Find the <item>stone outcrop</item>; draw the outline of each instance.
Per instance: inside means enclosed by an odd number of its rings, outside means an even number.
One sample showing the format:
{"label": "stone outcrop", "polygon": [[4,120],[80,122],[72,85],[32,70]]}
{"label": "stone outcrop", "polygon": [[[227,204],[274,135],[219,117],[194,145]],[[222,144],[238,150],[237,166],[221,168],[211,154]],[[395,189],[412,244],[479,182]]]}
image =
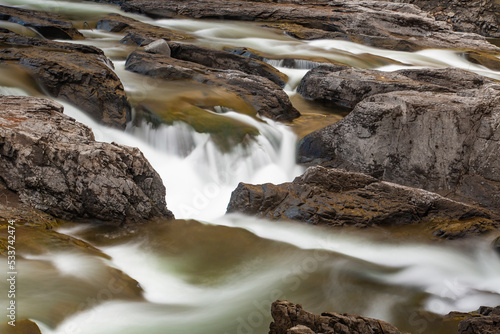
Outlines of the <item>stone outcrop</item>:
{"label": "stone outcrop", "polygon": [[499,332],[500,326],[500,306],[494,307],[486,307],[482,306],[478,311],[467,314],[464,320],[460,321],[458,328],[458,334],[494,334]]}
{"label": "stone outcrop", "polygon": [[8,21],[32,28],[45,38],[52,39],[83,39],[84,37],[77,29],[73,27],[72,23],[59,15],[45,12],[18,8],[0,5],[0,20]]}
{"label": "stone outcrop", "polygon": [[139,46],[146,46],[156,40],[161,39],[167,40],[171,51],[171,57],[178,59],[203,65],[212,68],[223,70],[237,70],[252,75],[262,76],[272,81],[282,87],[285,85],[286,76],[267,63],[257,59],[243,56],[230,52],[203,47],[191,44],[174,42],[170,40],[179,40],[186,39],[182,35],[178,36],[171,30],[161,27],[152,26],[120,15],[112,14],[99,21],[98,28],[113,32],[128,32],[128,35],[120,42],[128,44],[134,43]]}
{"label": "stone outcrop", "polygon": [[60,43],[21,36],[13,33],[0,33],[0,42],[11,46],[0,50],[0,63],[6,63],[18,65],[27,71],[40,85],[50,95],[76,105],[95,119],[107,125],[120,128],[124,128],[130,115],[130,106],[122,84],[120,80],[111,67],[112,65],[102,51],[94,47],[67,43]]}
{"label": "stone outcrop", "polygon": [[400,50],[412,50],[424,48],[456,48],[486,50],[499,50],[480,35],[453,31],[452,26],[446,22],[438,21],[428,13],[411,4],[369,0],[357,2],[337,1],[304,1],[299,3],[288,1],[279,3],[258,1],[188,0],[163,1],[159,0],[130,0],[128,1],[119,1],[123,10],[147,15],[156,18],[169,18],[182,16],[200,19],[224,19],[262,22],[266,24],[271,23],[281,30],[288,31],[300,38],[335,38],[348,40],[374,46]]}
{"label": "stone outcrop", "polygon": [[401,2],[414,4],[433,15],[437,20],[444,21],[451,23],[454,30],[477,33],[489,37],[500,37],[500,2],[493,0],[469,0],[467,1],[455,0],[390,0],[396,2]]}
{"label": "stone outcrop", "polygon": [[365,98],[378,94],[396,91],[438,92],[447,93],[479,88],[487,83],[492,83],[493,81],[477,74],[455,68],[437,69],[408,69],[391,72],[386,72],[374,70],[357,69],[341,65],[333,66],[323,65],[309,71],[300,82],[297,91],[305,98],[321,102],[353,108]]}
{"label": "stone outcrop", "polygon": [[339,122],[307,135],[299,143],[299,162],[319,164],[365,173],[383,180],[432,191],[454,198],[473,203],[498,211],[500,207],[500,161],[498,157],[500,132],[500,85],[493,83],[480,88],[458,93],[439,93],[408,91],[380,94],[369,97],[360,102],[349,115]]}
{"label": "stone outcrop", "polygon": [[274,322],[271,323],[269,334],[332,334],[336,333],[351,334],[400,334],[401,332],[389,323],[379,320],[356,315],[333,313],[335,312],[326,312],[318,315],[305,311],[300,304],[294,304],[287,301],[279,300],[272,303],[271,312]]}
{"label": "stone outcrop", "polygon": [[255,75],[250,75],[240,71],[232,70],[221,70],[208,67],[195,63],[155,54],[139,51],[135,51],[127,57],[126,65],[126,69],[130,71],[150,76],[167,80],[194,80],[204,84],[222,87],[228,91],[235,94],[241,98],[251,107],[261,115],[279,121],[288,121],[300,116],[299,112],[294,108],[285,92],[277,85],[271,81],[263,77]]}
{"label": "stone outcrop", "polygon": [[401,225],[417,223],[428,223],[436,236],[450,239],[489,232],[500,227],[500,217],[488,211],[448,199],[431,192],[381,181],[363,174],[317,166],[308,168],[302,176],[296,178],[293,182],[276,185],[271,184],[253,185],[241,183],[232,194],[227,210],[228,213],[237,212],[275,220],[293,220],[316,225],[339,226],[354,226],[359,227]]}
{"label": "stone outcrop", "polygon": [[114,144],[96,142],[92,132],[89,128],[62,113],[63,107],[59,104],[47,99],[27,97],[1,96],[0,103],[2,110],[0,117],[0,177],[9,189],[17,193],[21,202],[48,213],[56,217],[67,218],[87,218],[120,223],[129,222],[141,222],[157,217],[173,218],[172,213],[166,209],[165,190],[160,177],[138,149]]}

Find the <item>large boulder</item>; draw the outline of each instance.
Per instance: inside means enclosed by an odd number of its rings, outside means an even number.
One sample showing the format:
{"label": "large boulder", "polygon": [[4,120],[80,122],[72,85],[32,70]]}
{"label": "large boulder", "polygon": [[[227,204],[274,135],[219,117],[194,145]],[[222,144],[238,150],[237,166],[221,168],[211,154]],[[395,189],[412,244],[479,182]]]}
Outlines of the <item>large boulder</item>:
{"label": "large boulder", "polygon": [[500,217],[488,211],[448,199],[430,192],[381,181],[364,174],[317,166],[308,168],[302,176],[296,178],[293,182],[276,185],[271,184],[255,185],[240,183],[232,195],[227,209],[228,213],[237,212],[275,220],[293,220],[316,225],[339,226],[354,226],[358,227],[400,225],[416,223],[430,223],[435,236],[446,238],[457,238],[491,231],[500,226]]}
{"label": "large boulder", "polygon": [[[371,0],[355,2],[347,1],[313,1],[294,3],[287,1],[283,3],[257,1],[189,0],[164,1],[160,0],[130,0],[120,2],[123,10],[144,14],[156,18],[190,17],[200,19],[214,19],[212,18],[239,20],[278,24],[278,28],[287,31],[289,25],[297,37],[328,38],[339,38],[375,46],[403,50],[412,50],[426,48],[457,48],[487,50],[498,50],[498,48],[487,42],[484,37],[472,33],[455,32],[450,24],[437,20],[429,14],[410,4]],[[309,34],[302,34],[303,29],[313,31]],[[111,3],[116,0],[106,0]]]}
{"label": "large boulder", "polygon": [[160,177],[138,149],[120,145],[96,142],[92,130],[62,113],[63,107],[59,104],[47,99],[27,97],[0,96],[0,104],[2,111],[0,115],[0,177],[9,189],[17,193],[21,201],[35,208],[61,218],[85,218],[116,222],[141,222],[157,217],[173,218],[172,213],[166,209],[165,189]]}
{"label": "large boulder", "polygon": [[370,96],[382,93],[397,91],[444,92],[456,92],[464,90],[478,88],[493,81],[477,74],[456,68],[434,69],[408,69],[391,72],[386,72],[374,70],[358,69],[340,65],[334,66],[323,65],[309,71],[300,82],[297,92],[307,99],[318,101],[350,108],[354,108],[357,103]]}
{"label": "large boulder", "polygon": [[499,211],[500,205],[500,159],[497,153],[500,149],[500,85],[493,83],[474,90],[464,91],[457,93],[441,93],[406,91],[374,95],[361,101],[348,116],[339,122],[307,135],[299,143],[299,162],[319,164],[365,173],[383,180],[432,191]]}
{"label": "large boulder", "polygon": [[73,25],[71,22],[56,14],[45,12],[18,8],[0,5],[0,20],[8,21],[28,27],[29,27],[35,30],[44,37],[50,39],[83,39],[84,37]]}
{"label": "large boulder", "polygon": [[194,80],[204,84],[221,87],[228,91],[237,95],[258,113],[263,116],[280,121],[288,121],[300,116],[299,112],[293,107],[286,93],[277,85],[271,81],[261,76],[247,74],[243,72],[235,70],[223,70],[211,68],[200,64],[181,60],[159,54],[150,53],[139,51],[135,51],[127,57],[126,65],[126,69],[130,71],[150,76],[167,80]]}
{"label": "large boulder", "polygon": [[30,73],[46,92],[53,96],[76,105],[95,119],[107,125],[120,128],[124,128],[130,115],[130,106],[121,81],[112,69],[112,64],[102,51],[94,47],[75,44],[61,43],[25,37],[12,33],[0,33],[0,43],[8,44],[10,48],[0,49],[0,63],[16,64]]}
{"label": "large boulder", "polygon": [[269,334],[311,334],[332,333],[355,334],[400,334],[401,332],[389,323],[376,319],[364,317],[358,315],[342,314],[331,312],[326,312],[318,315],[305,311],[300,304],[294,304],[290,302],[282,300],[277,300],[272,305],[271,312],[274,322],[271,323]]}

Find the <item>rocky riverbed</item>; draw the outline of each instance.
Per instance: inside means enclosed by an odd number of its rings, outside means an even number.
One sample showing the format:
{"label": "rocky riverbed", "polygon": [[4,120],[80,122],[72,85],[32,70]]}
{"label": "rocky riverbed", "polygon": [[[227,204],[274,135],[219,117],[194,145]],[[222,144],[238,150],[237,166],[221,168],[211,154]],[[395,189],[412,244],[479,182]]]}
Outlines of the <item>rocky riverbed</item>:
{"label": "rocky riverbed", "polygon": [[[17,247],[24,249],[23,262],[50,252],[72,252],[104,261],[113,259],[92,243],[59,231],[66,226],[85,225],[124,232],[105,232],[105,244],[114,238],[132,240],[137,227],[172,226],[175,212],[166,201],[170,191],[165,178],[138,148],[99,140],[91,128],[67,115],[61,102],[80,108],[94,123],[131,133],[144,131],[145,123],[150,135],[185,123],[193,129],[189,135],[160,137],[166,142],[180,140],[184,154],[207,155],[215,149],[222,152],[194,169],[221,167],[227,156],[238,152],[240,160],[250,156],[252,147],[278,148],[283,136],[274,135],[267,143],[258,139],[274,132],[264,125],[300,127],[301,138],[297,145],[297,161],[308,169],[292,181],[277,184],[241,182],[233,192],[227,207],[228,218],[238,214],[257,217],[268,225],[297,222],[324,228],[327,233],[354,228],[362,231],[410,226],[431,243],[472,243],[497,237],[500,226],[500,162],[498,158],[500,129],[500,49],[487,39],[500,37],[497,2],[491,1],[367,1],[221,1],[152,1],[98,1],[118,4],[124,12],[100,15],[78,25],[89,29],[75,29],[75,17],[13,6],[0,5],[0,71],[28,76],[31,96],[0,94],[0,231],[6,234],[8,222],[14,219],[19,234]],[[402,333],[391,324],[369,317],[331,312],[315,315],[288,301],[273,302],[270,333]],[[209,28],[201,31],[176,26],[190,26],[181,17],[220,24],[229,20],[280,36],[274,43],[308,42],[319,57],[292,52],[277,55],[230,43]],[[444,333],[494,333],[498,326],[498,307],[483,307],[475,312],[435,316]],[[402,54],[440,48],[479,68],[476,73],[463,68],[415,66],[407,64]],[[104,277],[116,279],[121,287],[112,299],[141,303],[152,295],[128,272],[100,263]],[[195,190],[192,201],[178,207],[194,212],[210,197],[221,197],[220,179],[231,178],[232,171]],[[36,319],[55,328],[67,317],[92,308],[91,303],[77,309],[75,301],[68,301],[69,312],[45,311]],[[324,58],[321,45],[332,40],[354,44],[373,53],[338,51],[334,59]],[[101,34],[116,41],[114,62],[108,49],[91,45],[91,36]],[[121,78],[141,78],[144,91],[152,79],[154,91],[141,97]],[[172,101],[163,100],[163,87],[189,87],[194,92],[178,94]],[[35,323],[19,319],[26,332],[38,332]],[[10,244],[1,234],[0,253],[7,255]],[[268,158],[259,156],[251,165],[236,171],[265,164]],[[216,35],[214,45],[199,40],[203,34]],[[179,255],[177,241],[169,240],[169,252]],[[243,244],[253,244],[252,237],[238,235]],[[187,174],[166,176],[191,182]],[[243,34],[238,43],[253,42]],[[198,144],[207,134],[211,144]],[[212,240],[193,241],[189,247]],[[218,276],[206,269],[206,277]],[[364,69],[351,64],[367,64]],[[354,280],[369,280],[361,275]],[[399,68],[389,71],[384,66]],[[2,85],[9,81],[4,75]]]}

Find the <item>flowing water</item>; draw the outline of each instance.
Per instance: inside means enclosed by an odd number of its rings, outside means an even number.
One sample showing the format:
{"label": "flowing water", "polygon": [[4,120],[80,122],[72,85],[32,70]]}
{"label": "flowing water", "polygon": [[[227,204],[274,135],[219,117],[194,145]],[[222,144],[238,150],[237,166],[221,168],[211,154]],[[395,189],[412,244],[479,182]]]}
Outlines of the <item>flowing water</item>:
{"label": "flowing water", "polygon": [[[445,314],[451,311],[471,311],[482,305],[500,305],[500,258],[493,252],[490,239],[451,243],[430,242],[415,236],[415,230],[376,229],[366,230],[329,230],[295,223],[273,222],[237,215],[224,215],[231,191],[241,182],[257,183],[290,181],[305,170],[294,162],[297,136],[340,119],[343,115],[301,99],[294,91],[304,74],[320,62],[336,61],[358,67],[390,71],[410,67],[459,67],[499,80],[500,73],[469,62],[458,52],[446,50],[427,50],[413,53],[382,50],[343,41],[328,40],[300,41],[252,23],[187,20],[154,20],[136,15],[130,16],[148,23],[190,33],[198,38],[193,43],[214,47],[249,47],[264,55],[266,61],[290,77],[285,89],[304,116],[290,126],[220,107],[198,111],[195,118],[173,111],[165,124],[153,125],[141,119],[130,124],[124,132],[99,125],[75,107],[65,103],[65,113],[92,128],[97,140],[139,147],[161,176],[166,186],[168,207],[179,220],[138,226],[128,230],[107,226],[67,224],[58,229],[59,233],[87,241],[98,249],[92,252],[53,246],[44,251],[20,250],[18,285],[18,318],[30,318],[38,324],[44,334],[97,333],[267,333],[271,320],[270,305],[277,298],[303,304],[305,309],[318,313],[325,311],[347,312],[383,319],[411,333],[454,333],[457,322],[440,323],[432,313]],[[87,2],[59,1],[4,0],[0,3],[55,12],[72,19],[87,39],[79,42],[101,47],[112,60],[133,104],[145,104],[161,111],[165,107],[221,93],[193,83],[168,83],[125,71],[124,59],[134,48],[118,43],[123,35],[99,31],[94,28],[99,18],[111,12],[119,12],[118,7]],[[0,70],[0,94],[41,95],[37,85],[24,74],[4,66]],[[205,120],[221,125],[201,131],[198,125]],[[297,58],[294,68],[287,68],[284,59]],[[17,26],[18,33],[35,34]],[[6,296],[3,292],[0,301],[5,304]]]}

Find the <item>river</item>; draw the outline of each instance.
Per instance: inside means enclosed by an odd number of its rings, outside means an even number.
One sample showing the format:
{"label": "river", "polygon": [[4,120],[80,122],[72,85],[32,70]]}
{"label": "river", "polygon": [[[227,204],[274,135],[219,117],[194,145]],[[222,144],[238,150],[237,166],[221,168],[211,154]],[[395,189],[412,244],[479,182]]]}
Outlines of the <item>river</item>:
{"label": "river", "polygon": [[[413,236],[413,229],[332,230],[292,223],[267,221],[239,215],[224,215],[231,192],[239,182],[260,183],[280,183],[292,180],[305,169],[294,162],[297,137],[319,125],[314,120],[326,117],[330,123],[343,117],[300,98],[294,93],[299,81],[318,59],[337,61],[357,67],[390,71],[403,68],[428,67],[458,67],[500,80],[500,73],[467,61],[460,53],[448,50],[427,50],[411,53],[378,49],[344,41],[328,40],[300,41],[250,23],[172,19],[154,20],[142,16],[121,13],[151,24],[187,32],[197,37],[196,44],[218,48],[226,46],[251,48],[269,56],[269,63],[290,77],[285,89],[304,116],[292,125],[285,125],[228,110],[207,111],[205,116],[225,123],[233,120],[258,130],[259,135],[244,144],[232,145],[229,150],[221,148],[218,137],[236,135],[222,126],[216,134],[196,132],[191,124],[176,118],[171,125],[154,127],[147,123],[130,124],[125,131],[114,130],[96,123],[77,108],[65,103],[65,113],[92,128],[97,140],[139,147],[161,176],[167,189],[167,204],[178,220],[158,224],[142,225],[128,231],[103,226],[65,224],[57,232],[88,241],[102,252],[102,256],[81,252],[69,252],[56,248],[42,254],[20,250],[18,292],[19,318],[29,318],[36,322],[44,334],[232,333],[267,333],[271,321],[270,306],[276,298],[302,304],[306,310],[317,313],[328,311],[353,313],[385,320],[402,330],[414,333],[453,333],[453,329],[438,328],[429,312],[444,315],[451,311],[472,311],[483,305],[500,306],[500,259],[490,246],[491,238],[480,238],[464,242],[433,242]],[[170,84],[125,71],[125,58],[134,48],[118,43],[123,35],[96,30],[95,23],[109,12],[120,12],[116,6],[80,1],[0,0],[1,4],[51,11],[72,19],[86,37],[81,43],[98,46],[112,60],[132,102],[153,101],[173,104],[183,98],[196,96],[201,88],[195,85]],[[8,77],[8,69],[1,68],[0,94],[37,95],[28,79]],[[282,58],[297,58],[296,68],[284,68]],[[10,29],[26,34],[34,32],[8,23]]]}

